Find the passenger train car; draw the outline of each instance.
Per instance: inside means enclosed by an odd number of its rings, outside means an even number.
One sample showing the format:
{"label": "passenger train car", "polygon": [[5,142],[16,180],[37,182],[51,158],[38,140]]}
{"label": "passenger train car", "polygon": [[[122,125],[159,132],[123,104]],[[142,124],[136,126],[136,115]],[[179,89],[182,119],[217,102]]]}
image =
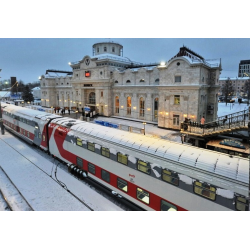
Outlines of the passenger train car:
{"label": "passenger train car", "polygon": [[165,140],[132,133],[91,123],[19,107],[12,105],[6,105],[3,109],[3,120],[6,127],[20,136],[40,147],[54,156],[68,164],[69,171],[79,173],[86,177],[96,181],[116,193],[142,208],[146,210],[181,211],[189,210],[200,211],[240,210],[249,211],[248,197],[249,179],[249,163],[248,159],[181,144]]}

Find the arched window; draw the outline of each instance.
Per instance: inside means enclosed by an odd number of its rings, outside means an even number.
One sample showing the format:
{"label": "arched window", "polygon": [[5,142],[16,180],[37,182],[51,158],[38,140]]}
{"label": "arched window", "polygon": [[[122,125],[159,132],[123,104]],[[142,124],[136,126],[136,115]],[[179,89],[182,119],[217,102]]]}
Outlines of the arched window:
{"label": "arched window", "polygon": [[145,80],[143,79],[141,79],[140,82],[145,82]]}
{"label": "arched window", "polygon": [[159,82],[159,78],[158,77],[155,81],[157,84]]}
{"label": "arched window", "polygon": [[92,91],[89,95],[89,104],[95,104],[96,100],[95,99],[95,93],[93,92]]}
{"label": "arched window", "polygon": [[127,115],[131,115],[131,97],[127,97]]}
{"label": "arched window", "polygon": [[104,52],[107,52],[107,48],[105,46],[104,48]]}
{"label": "arched window", "polygon": [[144,110],[145,102],[143,98],[142,96],[140,99],[140,106],[139,104],[140,108],[140,116],[143,117],[144,117],[145,109]]}
{"label": "arched window", "polygon": [[130,83],[132,81],[128,80],[127,79],[126,83]]}
{"label": "arched window", "polygon": [[118,114],[119,114],[119,98],[117,95],[115,98],[115,113]]}
{"label": "arched window", "polygon": [[116,83],[118,83],[117,79],[115,82]]}
{"label": "arched window", "polygon": [[158,115],[158,103],[159,99],[157,98],[155,98],[154,101],[154,118],[157,119]]}
{"label": "arched window", "polygon": [[112,52],[115,52],[115,48],[113,46],[112,48]]}

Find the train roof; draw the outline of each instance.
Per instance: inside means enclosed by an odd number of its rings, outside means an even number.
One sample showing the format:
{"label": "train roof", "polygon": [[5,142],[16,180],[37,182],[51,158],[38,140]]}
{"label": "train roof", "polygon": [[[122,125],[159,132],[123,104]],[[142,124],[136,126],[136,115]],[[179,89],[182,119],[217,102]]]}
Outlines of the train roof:
{"label": "train roof", "polygon": [[[86,122],[77,122],[75,125],[71,126],[71,130],[78,132],[75,134],[81,138],[81,132],[82,133],[92,136],[98,139],[105,140],[118,144],[122,147],[128,147],[132,149],[139,150],[145,153],[148,153],[157,157],[158,156],[166,159],[184,164],[198,170],[201,170],[242,182],[249,183],[249,160],[241,157],[233,157],[226,154],[203,149],[166,140],[146,136],[112,128],[102,126],[94,123]],[[55,119],[53,122],[60,124],[60,119]],[[86,138],[82,137],[85,141]]]}
{"label": "train roof", "polygon": [[43,111],[35,110],[30,108],[26,108],[18,106],[11,104],[7,104],[3,103],[2,106],[4,107],[4,111],[10,112],[18,116],[25,117],[23,118],[28,117],[32,120],[34,119],[32,118],[37,118],[43,120],[54,118],[58,118],[61,117],[61,116],[49,113]]}

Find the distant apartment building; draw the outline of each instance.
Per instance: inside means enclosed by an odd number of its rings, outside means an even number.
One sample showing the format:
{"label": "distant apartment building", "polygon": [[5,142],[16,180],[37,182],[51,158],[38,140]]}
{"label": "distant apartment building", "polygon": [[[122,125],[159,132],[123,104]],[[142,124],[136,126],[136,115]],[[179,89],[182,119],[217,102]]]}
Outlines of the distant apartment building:
{"label": "distant apartment building", "polygon": [[[232,83],[233,88],[234,92],[233,95],[236,96],[244,96],[244,86],[246,81],[249,80],[249,77],[232,77],[234,78],[230,78],[230,80]],[[224,78],[219,78],[219,82],[218,84],[220,85],[219,94],[220,96],[222,93],[222,89],[228,79],[228,77],[222,77]]]}
{"label": "distant apartment building", "polygon": [[249,76],[250,74],[250,60],[241,60],[239,64],[239,66],[238,77],[242,77]]}

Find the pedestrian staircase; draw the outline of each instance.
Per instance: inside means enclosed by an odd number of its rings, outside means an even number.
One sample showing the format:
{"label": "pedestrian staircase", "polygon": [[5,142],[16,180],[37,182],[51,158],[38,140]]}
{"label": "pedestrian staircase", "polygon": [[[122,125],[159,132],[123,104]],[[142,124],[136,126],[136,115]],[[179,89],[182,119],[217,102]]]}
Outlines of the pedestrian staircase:
{"label": "pedestrian staircase", "polygon": [[202,125],[196,122],[186,122],[182,123],[181,133],[200,137],[208,137],[220,135],[240,131],[245,131],[249,130],[250,126],[250,107],[246,107],[248,108],[239,112],[232,113],[224,116],[218,117],[217,120],[210,122],[206,123]]}

